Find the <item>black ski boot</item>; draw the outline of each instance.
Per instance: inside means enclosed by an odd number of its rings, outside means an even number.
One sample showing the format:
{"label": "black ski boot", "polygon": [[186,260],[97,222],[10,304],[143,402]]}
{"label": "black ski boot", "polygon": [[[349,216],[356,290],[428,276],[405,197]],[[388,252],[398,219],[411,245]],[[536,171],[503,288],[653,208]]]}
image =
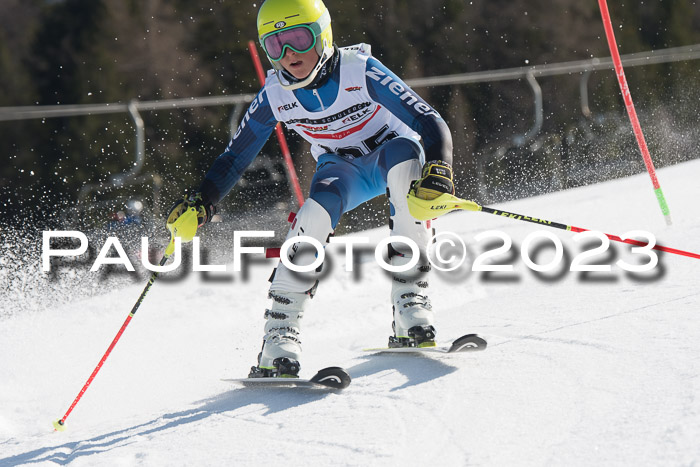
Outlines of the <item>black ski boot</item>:
{"label": "black ski boot", "polygon": [[[435,336],[435,328],[431,325],[424,325],[420,326],[413,326],[408,331],[408,337],[404,337],[390,336],[388,346],[390,348],[419,347],[417,348],[436,347]],[[393,327],[395,328],[395,323]]]}
{"label": "black ski boot", "polygon": [[291,378],[298,378],[298,374],[300,370],[300,365],[298,361],[283,357],[285,358],[278,358],[273,361],[273,368],[262,368],[259,366],[252,366],[248,377],[251,378],[272,377]]}

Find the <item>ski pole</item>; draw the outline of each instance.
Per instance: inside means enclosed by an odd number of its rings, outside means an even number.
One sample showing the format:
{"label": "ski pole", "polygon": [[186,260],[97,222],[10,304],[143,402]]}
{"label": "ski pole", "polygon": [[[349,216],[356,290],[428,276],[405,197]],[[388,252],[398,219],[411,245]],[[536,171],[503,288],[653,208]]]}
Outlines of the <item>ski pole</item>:
{"label": "ski pole", "polygon": [[[117,343],[153,284],[158,276],[158,272],[153,272],[149,280],[138,299],[132,308],[129,314],[99,362],[75,399],[63,417],[53,423],[55,431],[65,431],[65,421],[89,387],[95,377]],[[169,257],[165,253],[159,264],[161,266],[165,265]]]}
{"label": "ski pole", "polygon": [[[117,343],[157,278],[159,273],[155,270],[151,275],[149,280],[127,317],[106,351],[67,411],[62,418],[53,422],[54,431],[65,431],[65,422],[67,418],[81,399]],[[167,247],[159,264],[162,268],[175,251],[175,237],[179,237],[186,242],[191,241],[196,233],[197,225],[197,209],[193,207],[189,207],[173,224],[168,224],[168,228],[171,232],[171,237],[169,245]]]}
{"label": "ski pole", "polygon": [[656,197],[667,225],[672,224],[669,208],[656,175],[655,167],[651,158],[634,105],[622,64],[616,42],[606,0],[599,0],[598,2],[608,43],[622,95],[623,96],[628,116],[632,125],[634,133],[653,186]]}
{"label": "ski pole", "polygon": [[[414,218],[424,221],[438,217],[456,209],[470,211],[479,211],[508,218],[537,224],[578,233],[591,230],[561,223],[491,208],[480,205],[472,201],[461,199],[447,193],[443,194],[432,200],[424,200],[416,197],[409,193],[408,202],[409,211]],[[700,259],[700,254],[663,246],[656,244],[652,249],[669,253]],[[641,247],[646,247],[648,243],[632,239],[624,239],[615,235],[602,233],[611,240]]]}

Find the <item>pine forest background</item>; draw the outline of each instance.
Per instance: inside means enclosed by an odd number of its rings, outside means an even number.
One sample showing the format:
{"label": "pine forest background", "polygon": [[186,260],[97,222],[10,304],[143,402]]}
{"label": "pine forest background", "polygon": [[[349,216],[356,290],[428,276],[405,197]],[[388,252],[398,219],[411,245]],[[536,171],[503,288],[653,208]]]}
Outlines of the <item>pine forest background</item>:
{"label": "pine forest background", "polygon": [[[224,0],[1,0],[0,5],[0,107],[39,105],[107,103],[254,93],[259,89],[246,44],[256,37],[256,2]],[[458,195],[490,203],[644,171],[612,70],[594,72],[590,80],[591,117],[580,111],[579,74],[538,78],[544,97],[544,125],[536,139],[521,148],[510,144],[514,136],[526,133],[533,123],[533,97],[525,80],[417,89],[444,116],[454,135]],[[371,43],[373,54],[404,79],[535,65],[610,56],[596,0],[555,0],[544,2],[517,0],[432,0],[410,1],[328,0],[336,44]],[[83,185],[109,182],[111,176],[128,171],[134,162],[135,131],[128,114],[0,122],[0,225],[56,225],[60,213],[73,206]],[[195,188],[228,141],[231,107],[220,106],[143,113],[147,134],[145,172],[163,182],[156,198],[149,182],[119,190],[93,192],[91,202],[101,197],[111,200],[110,210],[123,209],[134,197],[144,201],[145,211],[162,214],[184,190]],[[630,68],[626,75],[657,167],[698,157],[699,60]],[[700,4],[690,0],[610,1],[609,7],[622,54],[700,43]],[[270,184],[269,176],[256,185],[254,179],[223,201],[222,211],[231,215],[261,204],[294,204],[285,179]],[[304,190],[315,167],[303,141],[287,135]],[[343,224],[349,225],[385,222],[384,201],[379,200]],[[278,166],[281,158],[273,137],[263,150]],[[102,213],[93,223],[110,222],[112,218]]]}

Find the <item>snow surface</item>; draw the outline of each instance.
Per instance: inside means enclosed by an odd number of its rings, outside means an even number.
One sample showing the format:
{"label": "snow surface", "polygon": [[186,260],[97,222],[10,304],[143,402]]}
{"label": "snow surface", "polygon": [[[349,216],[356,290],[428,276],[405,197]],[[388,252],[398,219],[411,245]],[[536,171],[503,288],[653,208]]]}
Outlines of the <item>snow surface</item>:
{"label": "snow surface", "polygon": [[[345,272],[343,256],[339,253],[304,319],[302,376],[309,376],[323,366],[344,366],[354,379],[343,393],[277,389],[235,389],[219,379],[245,376],[259,351],[271,260],[254,261],[247,275],[233,274],[216,282],[197,272],[182,280],[156,282],[102,370],[68,419],[65,433],[54,432],[50,423],[66,411],[126,317],[144,283],[39,312],[16,313],[0,321],[0,465],[365,465],[696,465],[700,463],[700,260],[666,254],[651,274],[632,276],[614,266],[610,273],[548,273],[538,277],[519,258],[520,245],[529,232],[549,230],[563,240],[569,259],[581,250],[572,233],[485,214],[459,212],[436,221],[437,229],[456,233],[478,253],[486,248],[473,237],[486,230],[502,230],[515,241],[512,252],[497,259],[515,264],[514,273],[474,273],[466,267],[452,273],[433,275],[431,298],[437,311],[438,336],[447,341],[473,331],[490,341],[486,352],[458,355],[367,355],[360,349],[384,345],[390,330],[389,279],[368,254],[357,262],[359,273]],[[636,229],[652,231],[662,245],[700,253],[700,159],[658,171],[675,224],[667,229],[646,174],[500,205],[502,209],[617,235]],[[626,245],[615,245],[594,261],[609,264],[633,257]],[[387,229],[362,233],[377,240],[387,235]],[[547,261],[547,249],[537,261]]]}

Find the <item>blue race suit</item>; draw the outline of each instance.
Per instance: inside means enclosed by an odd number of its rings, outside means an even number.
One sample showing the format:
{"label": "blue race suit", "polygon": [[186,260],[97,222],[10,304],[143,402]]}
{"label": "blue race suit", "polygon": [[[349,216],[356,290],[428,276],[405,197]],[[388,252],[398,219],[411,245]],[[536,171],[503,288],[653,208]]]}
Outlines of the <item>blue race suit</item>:
{"label": "blue race suit", "polygon": [[[452,161],[452,140],[447,126],[443,119],[399,78],[379,61],[371,57],[367,61],[367,69],[386,78],[381,80],[371,79],[369,73],[365,79],[368,92],[372,99],[385,108],[421,137],[423,148],[415,139],[400,137],[388,140],[368,154],[360,157],[350,157],[341,154],[327,153],[318,157],[317,170],[312,181],[309,197],[319,203],[330,215],[333,229],[337,224],[342,214],[379,195],[386,192],[388,171],[397,164],[410,159]],[[272,133],[277,122],[264,88],[252,103],[242,121],[239,129],[223,153],[216,160],[206,175],[200,190],[212,204],[216,204],[232,189],[248,166],[258,154]],[[304,88],[293,91],[296,98],[310,115],[333,103],[338,95],[341,69],[338,64],[323,84],[314,90]],[[387,82],[397,83],[407,92],[412,93],[410,104],[398,94],[392,91]],[[415,102],[423,103],[423,108],[431,110],[420,112]],[[332,184],[320,182],[330,179],[336,180]]]}

